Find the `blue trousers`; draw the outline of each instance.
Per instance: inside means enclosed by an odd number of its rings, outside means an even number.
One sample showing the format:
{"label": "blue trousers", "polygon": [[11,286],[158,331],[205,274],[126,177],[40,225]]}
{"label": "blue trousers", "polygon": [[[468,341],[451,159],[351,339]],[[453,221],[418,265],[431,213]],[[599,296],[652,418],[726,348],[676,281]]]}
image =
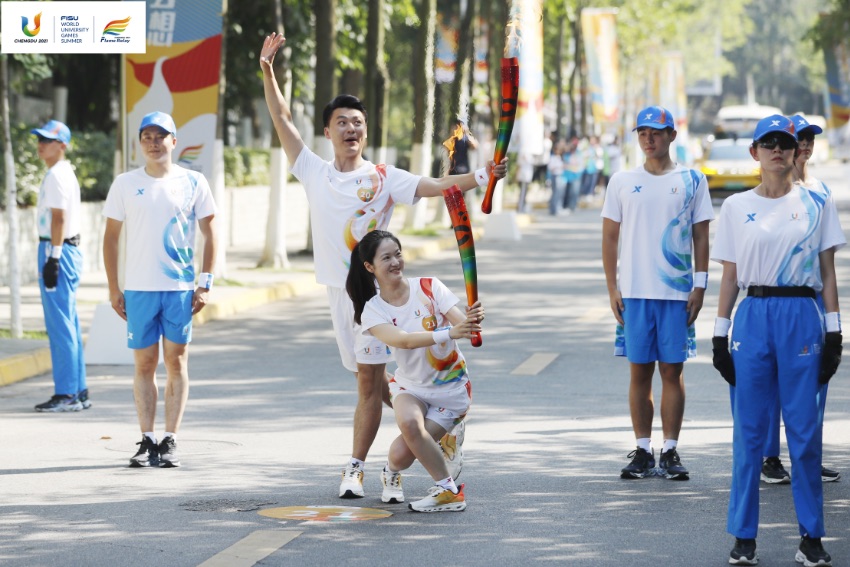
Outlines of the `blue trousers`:
{"label": "blue trousers", "polygon": [[55,291],[46,291],[41,271],[50,253],[50,243],[42,241],[39,245],[38,252],[39,280],[45,323],[50,346],[55,395],[74,395],[87,388],[82,336],[76,305],[76,293],[82,268],[82,255],[78,247],[67,245],[63,247],[57,284]]}
{"label": "blue trousers", "polygon": [[819,309],[813,299],[805,298],[748,298],[744,299],[736,311],[731,344],[736,376],[736,386],[730,388],[734,423],[733,434],[733,472],[726,531],[738,538],[757,538],[759,518],[759,483],[763,451],[767,437],[772,407],[779,398],[793,472],[792,491],[800,534],[816,538],[825,536],[821,474],[823,413],[821,400],[826,390],[818,381],[823,330]]}

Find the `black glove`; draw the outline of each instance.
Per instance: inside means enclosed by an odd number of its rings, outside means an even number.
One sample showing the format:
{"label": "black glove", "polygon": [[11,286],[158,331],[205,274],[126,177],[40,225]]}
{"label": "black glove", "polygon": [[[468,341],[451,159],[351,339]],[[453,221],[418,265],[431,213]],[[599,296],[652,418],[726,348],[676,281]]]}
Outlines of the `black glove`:
{"label": "black glove", "polygon": [[59,272],[59,259],[57,258],[49,257],[42,268],[42,274],[45,287],[49,289],[55,289],[57,285]]}
{"label": "black glove", "polygon": [[826,384],[836,372],[841,360],[842,350],[842,334],[839,332],[826,332],[825,340],[822,351],[819,380],[820,384]]}
{"label": "black glove", "polygon": [[713,350],[713,365],[720,373],[723,378],[732,386],[736,386],[736,381],[735,370],[732,357],[729,349],[728,338],[724,336],[716,336],[712,338]]}

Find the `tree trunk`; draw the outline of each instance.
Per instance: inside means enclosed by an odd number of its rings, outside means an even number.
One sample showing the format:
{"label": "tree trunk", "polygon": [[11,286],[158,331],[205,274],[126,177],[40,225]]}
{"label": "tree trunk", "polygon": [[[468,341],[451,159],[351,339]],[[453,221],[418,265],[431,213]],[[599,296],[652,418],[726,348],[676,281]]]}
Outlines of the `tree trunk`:
{"label": "tree trunk", "polygon": [[[263,253],[258,263],[258,267],[290,268],[290,264],[288,259],[286,247],[285,205],[287,165],[287,158],[282,148],[278,136],[273,134],[271,138],[271,158],[269,206],[267,218],[266,237]],[[278,79],[281,90],[291,107],[291,72],[289,68],[289,49],[284,47],[275,58],[276,71],[275,75]],[[284,35],[283,15],[285,4],[284,0],[274,0],[276,24],[276,30],[278,34]]]}
{"label": "tree trunk", "polygon": [[0,115],[3,125],[3,147],[5,170],[6,196],[6,204],[8,220],[8,236],[10,304],[11,310],[10,324],[11,336],[18,339],[23,337],[23,330],[20,310],[21,304],[21,284],[20,267],[18,259],[18,237],[19,229],[14,155],[12,150],[9,105],[8,55],[2,54],[0,58]]}
{"label": "tree trunk", "polygon": [[374,163],[384,163],[386,156],[386,147],[387,135],[385,121],[388,106],[389,76],[385,60],[384,39],[385,0],[369,0],[366,65],[366,99],[364,103],[368,111],[369,137],[369,159]]}
{"label": "tree trunk", "polygon": [[566,18],[563,14],[559,16],[558,27],[558,35],[556,51],[556,67],[555,71],[556,83],[556,130],[558,139],[564,137],[564,130],[563,126],[564,118],[563,91],[563,72],[564,46],[566,31]]}
{"label": "tree trunk", "polygon": [[579,8],[577,12],[576,23],[576,40],[575,44],[576,50],[576,66],[578,67],[579,79],[579,105],[581,130],[582,136],[588,136],[587,105],[588,86],[587,85],[587,73],[584,48],[583,47],[583,37],[581,25],[581,10],[583,9],[582,2],[579,2]]}
{"label": "tree trunk", "polygon": [[331,101],[334,95],[334,79],[336,64],[336,0],[314,0],[314,11],[316,18],[316,52],[314,112],[313,121],[313,151],[324,159],[331,159],[333,151],[330,142],[324,135],[324,125],[322,111],[325,105]]}
{"label": "tree trunk", "polygon": [[573,40],[573,66],[568,83],[569,107],[569,127],[568,136],[578,135],[578,131],[576,117],[576,95],[575,91],[576,79],[579,72],[581,55],[580,48],[580,24],[578,12],[570,22],[571,24]]}
{"label": "tree trunk", "polygon": [[453,128],[456,118],[468,118],[467,108],[469,97],[469,75],[470,65],[473,58],[473,42],[472,23],[477,11],[477,0],[466,0],[466,10],[461,15],[458,40],[458,47],[455,77],[452,84],[447,116],[449,133]]}
{"label": "tree trunk", "polygon": [[[218,204],[215,218],[217,242],[214,274],[221,279],[227,276],[226,252],[230,242],[230,232],[227,228],[228,224],[229,208],[226,203],[224,160],[224,142],[225,120],[226,62],[227,34],[222,32],[222,41],[220,59],[220,75],[218,89],[218,104],[215,140],[213,150],[213,178],[210,183],[214,201]],[[223,29],[227,29],[228,21],[228,0],[222,0],[222,20]]]}
{"label": "tree trunk", "polygon": [[[436,24],[436,0],[421,0],[417,9],[420,24],[414,54],[414,128],[412,144],[411,172],[420,175],[431,176],[435,100],[434,57],[434,40]],[[408,207],[404,225],[407,228],[421,229],[427,223],[428,200],[422,199],[415,205]]]}

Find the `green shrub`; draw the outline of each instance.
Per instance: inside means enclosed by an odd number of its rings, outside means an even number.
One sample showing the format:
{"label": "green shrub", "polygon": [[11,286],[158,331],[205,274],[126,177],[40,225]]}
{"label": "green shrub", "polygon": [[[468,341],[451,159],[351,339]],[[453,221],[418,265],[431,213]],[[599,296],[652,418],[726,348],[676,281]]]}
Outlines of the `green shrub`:
{"label": "green shrub", "polygon": [[244,181],[244,185],[268,185],[270,178],[270,153],[266,150],[259,150],[244,148],[241,151],[243,161],[246,167],[246,175]]}
{"label": "green shrub", "polygon": [[[17,200],[19,206],[29,206],[35,204],[39,188],[46,171],[46,165],[38,158],[36,137],[29,132],[34,126],[27,126],[23,124],[16,124],[11,128],[11,139],[15,165]],[[6,202],[5,171],[5,159],[0,159],[0,207],[5,208]],[[0,154],[4,150],[0,142]]]}
{"label": "green shrub", "polygon": [[225,187],[238,187],[243,186],[246,173],[246,168],[239,148],[225,146],[223,154],[224,158],[225,182]]}

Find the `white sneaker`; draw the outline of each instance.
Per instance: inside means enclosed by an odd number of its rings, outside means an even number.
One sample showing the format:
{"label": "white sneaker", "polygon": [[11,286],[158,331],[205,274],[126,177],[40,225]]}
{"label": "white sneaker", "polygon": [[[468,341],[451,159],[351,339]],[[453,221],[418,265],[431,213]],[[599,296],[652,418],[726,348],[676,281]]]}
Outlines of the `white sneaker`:
{"label": "white sneaker", "polygon": [[443,454],[449,473],[453,480],[457,480],[462,470],[464,458],[462,446],[465,436],[465,419],[455,426],[453,430],[445,434],[440,440],[439,444],[443,452]]}
{"label": "white sneaker", "polygon": [[364,473],[363,469],[359,466],[350,464],[343,470],[339,493],[339,498],[360,498],[364,497],[363,483]]}
{"label": "white sneaker", "polygon": [[404,502],[404,496],[402,486],[402,476],[400,472],[392,473],[388,472],[385,468],[381,472],[381,480],[383,487],[383,491],[381,499],[383,503],[400,503]]}
{"label": "white sneaker", "polygon": [[452,512],[465,510],[466,504],[463,490],[465,485],[460,485],[458,493],[454,494],[449,490],[435,485],[429,489],[429,496],[421,500],[409,504],[409,509],[418,512]]}

